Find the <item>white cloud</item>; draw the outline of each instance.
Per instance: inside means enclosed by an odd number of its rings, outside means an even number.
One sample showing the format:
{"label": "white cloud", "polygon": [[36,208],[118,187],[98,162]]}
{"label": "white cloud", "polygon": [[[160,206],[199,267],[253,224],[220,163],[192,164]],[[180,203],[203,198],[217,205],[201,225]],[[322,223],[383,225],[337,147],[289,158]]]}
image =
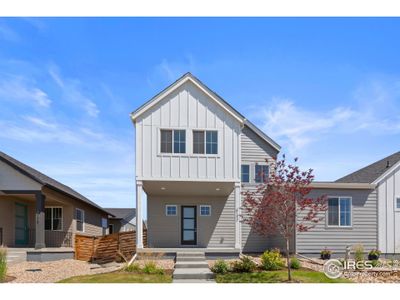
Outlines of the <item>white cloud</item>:
{"label": "white cloud", "polygon": [[0,101],[17,101],[23,103],[27,103],[44,108],[49,107],[52,101],[49,97],[46,92],[35,86],[35,84],[29,80],[21,76],[7,76],[7,75],[0,78]]}
{"label": "white cloud", "polygon": [[84,94],[81,90],[81,84],[79,80],[75,79],[63,78],[60,73],[59,68],[53,64],[49,67],[48,71],[51,77],[57,85],[60,88],[65,99],[66,100],[84,109],[85,112],[91,117],[97,117],[100,112],[95,102]]}
{"label": "white cloud", "polygon": [[287,148],[290,154],[294,154],[304,149],[330,135],[337,134],[349,135],[362,131],[376,135],[383,135],[400,133],[400,85],[399,81],[382,82],[378,81],[369,82],[357,88],[354,94],[354,99],[345,107],[339,106],[326,111],[309,108],[307,109],[296,105],[294,101],[287,99],[280,99],[276,98],[267,104],[263,110],[255,113],[255,116],[259,121],[263,130],[275,138]]}

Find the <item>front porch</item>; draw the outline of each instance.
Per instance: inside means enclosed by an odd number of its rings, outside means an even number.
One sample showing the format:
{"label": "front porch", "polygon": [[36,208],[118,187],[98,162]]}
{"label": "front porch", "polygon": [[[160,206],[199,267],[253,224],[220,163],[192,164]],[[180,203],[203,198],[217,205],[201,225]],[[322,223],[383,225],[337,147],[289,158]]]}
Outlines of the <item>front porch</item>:
{"label": "front porch", "polygon": [[[5,191],[3,190],[0,195],[0,245],[11,248],[33,248],[37,249],[56,248],[64,247],[71,250],[73,246],[72,217],[67,215],[67,212],[72,211],[72,207],[65,203],[49,197],[48,199],[39,191]],[[55,217],[52,214],[53,211],[49,208],[57,207],[59,215]]]}
{"label": "front porch", "polygon": [[[142,181],[137,181],[137,253],[175,253],[181,251],[199,251],[212,254],[239,254],[241,247],[241,229],[238,215],[240,200],[240,183],[232,181]],[[142,229],[142,192],[147,194],[147,242],[148,248],[144,248]]]}

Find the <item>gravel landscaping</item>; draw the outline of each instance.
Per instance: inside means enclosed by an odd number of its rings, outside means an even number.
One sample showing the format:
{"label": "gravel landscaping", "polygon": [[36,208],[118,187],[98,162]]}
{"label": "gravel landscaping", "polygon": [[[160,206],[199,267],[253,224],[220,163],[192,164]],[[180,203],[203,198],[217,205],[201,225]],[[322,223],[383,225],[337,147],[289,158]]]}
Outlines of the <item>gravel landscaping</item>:
{"label": "gravel landscaping", "polygon": [[120,269],[121,264],[109,264],[102,266],[81,261],[68,259],[66,260],[62,260],[50,262],[23,262],[10,265],[7,274],[16,278],[10,283],[51,283],[60,281],[60,280],[75,276],[97,274],[111,272]]}

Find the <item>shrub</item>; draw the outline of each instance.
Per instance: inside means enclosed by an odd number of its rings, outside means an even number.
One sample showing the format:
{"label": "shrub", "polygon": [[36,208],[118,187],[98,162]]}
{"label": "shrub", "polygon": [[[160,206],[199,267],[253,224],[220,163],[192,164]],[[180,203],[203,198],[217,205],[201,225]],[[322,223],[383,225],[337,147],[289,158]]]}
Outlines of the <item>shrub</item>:
{"label": "shrub", "polygon": [[321,258],[321,259],[326,260],[330,259],[331,257],[332,251],[331,251],[326,248],[320,252]]}
{"label": "shrub", "polygon": [[299,260],[295,257],[292,257],[290,261],[290,268],[295,269],[299,269],[301,268],[301,264]]}
{"label": "shrub", "polygon": [[229,267],[227,263],[223,260],[217,260],[214,265],[211,269],[212,272],[219,274],[224,274],[228,272],[229,271]]}
{"label": "shrub", "polygon": [[5,248],[1,248],[0,246],[0,282],[1,282],[5,281],[7,270],[7,251]]}
{"label": "shrub", "polygon": [[253,271],[256,269],[256,265],[249,256],[243,256],[238,260],[233,262],[232,265],[232,271],[240,273],[248,273]]}
{"label": "shrub", "polygon": [[354,258],[356,262],[363,261],[364,259],[364,248],[362,244],[358,244],[353,247],[354,253]]}
{"label": "shrub", "polygon": [[279,251],[279,249],[275,249],[271,250],[268,250],[264,252],[261,256],[262,265],[265,270],[277,270],[284,266],[283,260],[281,255]]}
{"label": "shrub", "polygon": [[373,260],[378,260],[381,254],[381,251],[377,250],[378,249],[374,249],[370,251],[368,255],[368,260],[375,261]]}
{"label": "shrub", "polygon": [[127,272],[132,272],[137,273],[141,272],[141,269],[139,264],[138,263],[134,263],[130,265],[125,267],[124,270]]}
{"label": "shrub", "polygon": [[148,261],[150,262],[146,262],[142,270],[144,272],[142,273],[151,274],[158,274],[162,275],[164,274],[164,270],[158,267],[157,266],[154,261]]}

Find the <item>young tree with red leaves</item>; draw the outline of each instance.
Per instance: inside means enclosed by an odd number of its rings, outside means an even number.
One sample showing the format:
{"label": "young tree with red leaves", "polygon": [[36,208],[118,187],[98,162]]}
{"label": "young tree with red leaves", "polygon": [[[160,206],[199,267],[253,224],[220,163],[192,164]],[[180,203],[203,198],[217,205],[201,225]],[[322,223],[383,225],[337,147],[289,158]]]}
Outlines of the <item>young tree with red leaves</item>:
{"label": "young tree with red leaves", "polygon": [[261,174],[260,178],[265,178],[265,181],[257,186],[256,190],[244,192],[244,199],[242,209],[242,221],[248,224],[258,233],[266,236],[279,234],[286,240],[286,254],[288,273],[288,280],[292,281],[289,254],[292,238],[296,230],[299,232],[306,232],[313,228],[319,222],[324,218],[319,215],[327,210],[326,196],[322,196],[317,198],[311,198],[308,196],[312,189],[311,184],[314,178],[313,170],[301,171],[296,164],[297,158],[294,159],[295,164],[286,164],[285,155],[283,155],[283,159],[271,162],[270,167],[271,171],[269,176],[264,176]]}

